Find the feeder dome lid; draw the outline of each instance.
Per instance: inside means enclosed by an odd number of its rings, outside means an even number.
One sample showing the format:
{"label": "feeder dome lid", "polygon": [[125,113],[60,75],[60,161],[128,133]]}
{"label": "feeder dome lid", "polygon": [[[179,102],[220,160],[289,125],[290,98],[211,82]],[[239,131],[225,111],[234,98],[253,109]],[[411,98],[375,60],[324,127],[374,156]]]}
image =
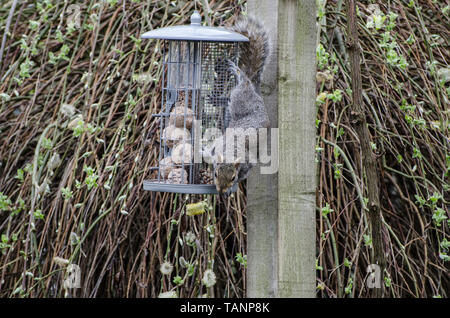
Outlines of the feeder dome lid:
{"label": "feeder dome lid", "polygon": [[141,38],[146,39],[157,39],[174,40],[197,41],[231,42],[247,42],[250,40],[241,34],[219,27],[209,27],[201,25],[201,15],[195,10],[191,17],[191,24],[178,26],[167,27],[149,31],[141,35]]}

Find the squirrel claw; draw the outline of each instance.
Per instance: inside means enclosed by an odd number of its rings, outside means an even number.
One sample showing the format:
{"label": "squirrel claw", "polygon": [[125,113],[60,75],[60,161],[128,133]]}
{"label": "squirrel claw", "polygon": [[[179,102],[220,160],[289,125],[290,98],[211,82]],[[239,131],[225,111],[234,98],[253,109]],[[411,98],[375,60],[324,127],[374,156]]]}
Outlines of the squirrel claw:
{"label": "squirrel claw", "polygon": [[232,60],[228,60],[229,68],[235,75],[239,76],[241,72],[239,68]]}

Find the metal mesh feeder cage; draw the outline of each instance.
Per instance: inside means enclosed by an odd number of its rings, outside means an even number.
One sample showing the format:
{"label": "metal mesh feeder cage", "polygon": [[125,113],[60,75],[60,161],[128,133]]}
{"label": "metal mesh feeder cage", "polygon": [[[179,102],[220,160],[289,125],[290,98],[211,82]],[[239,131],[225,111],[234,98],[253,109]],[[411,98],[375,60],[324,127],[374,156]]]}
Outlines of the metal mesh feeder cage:
{"label": "metal mesh feeder cage", "polygon": [[[145,39],[159,39],[167,41],[163,59],[163,80],[161,113],[152,115],[160,119],[159,150],[159,167],[152,167],[154,180],[144,180],[144,190],[153,191],[198,194],[217,194],[213,179],[212,165],[202,161],[201,150],[211,141],[204,137],[214,131],[224,133],[227,127],[228,117],[227,106],[231,90],[235,85],[235,79],[229,69],[229,61],[238,62],[238,42],[248,42],[248,38],[238,33],[222,28],[201,26],[201,17],[196,10],[191,17],[191,24],[187,25],[162,28],[144,33],[141,37]],[[237,185],[231,190],[236,191]]]}

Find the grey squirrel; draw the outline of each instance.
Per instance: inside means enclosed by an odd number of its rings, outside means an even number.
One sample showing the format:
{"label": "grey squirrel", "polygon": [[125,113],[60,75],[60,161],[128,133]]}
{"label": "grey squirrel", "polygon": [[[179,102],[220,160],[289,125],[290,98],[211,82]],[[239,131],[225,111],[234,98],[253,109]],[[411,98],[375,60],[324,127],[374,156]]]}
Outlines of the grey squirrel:
{"label": "grey squirrel", "polygon": [[[239,128],[243,129],[254,128],[268,128],[270,124],[266,109],[260,94],[260,88],[262,73],[267,62],[268,57],[270,53],[270,43],[268,35],[265,29],[262,25],[256,18],[250,16],[241,17],[230,29],[243,35],[249,38],[249,42],[241,42],[239,49],[239,66],[230,61],[230,70],[234,74],[237,84],[231,91],[230,96],[230,100],[227,107],[231,116],[230,122],[228,128]],[[211,154],[213,159],[214,175],[214,183],[219,193],[228,195],[235,184],[247,178],[253,164],[247,161],[243,158],[238,158],[233,162],[227,162],[224,158],[224,150],[226,147],[226,136],[221,136],[213,144]],[[245,153],[248,153],[249,147],[248,142],[245,142]],[[243,153],[234,148],[233,158],[236,153]],[[245,160],[241,164],[241,159]]]}

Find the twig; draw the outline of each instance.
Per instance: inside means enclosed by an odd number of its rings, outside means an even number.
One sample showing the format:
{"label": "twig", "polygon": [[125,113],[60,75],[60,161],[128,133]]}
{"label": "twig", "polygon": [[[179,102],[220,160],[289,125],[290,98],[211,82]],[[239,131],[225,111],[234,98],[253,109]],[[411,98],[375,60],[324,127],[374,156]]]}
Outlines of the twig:
{"label": "twig", "polygon": [[2,42],[0,50],[0,70],[2,63],[4,50],[6,42],[7,35],[9,31],[10,26],[14,12],[17,2],[17,0],[14,0],[12,4],[11,8],[9,12],[7,20],[4,34],[2,40]]}

